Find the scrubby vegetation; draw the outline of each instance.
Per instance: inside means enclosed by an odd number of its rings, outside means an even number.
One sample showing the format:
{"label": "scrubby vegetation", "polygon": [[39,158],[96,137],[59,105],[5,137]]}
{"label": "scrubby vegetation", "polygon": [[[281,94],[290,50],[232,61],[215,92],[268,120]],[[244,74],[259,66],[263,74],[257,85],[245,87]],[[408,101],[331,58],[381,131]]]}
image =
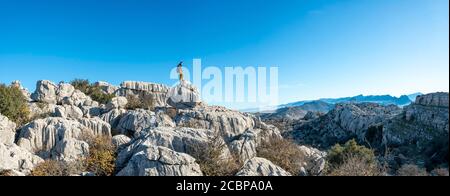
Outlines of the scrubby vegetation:
{"label": "scrubby vegetation", "polygon": [[0,84],[0,113],[8,118],[19,126],[26,124],[29,120],[30,111],[28,107],[26,97],[22,93],[19,88],[12,86],[7,86],[3,84]]}
{"label": "scrubby vegetation", "polygon": [[11,170],[0,170],[0,176],[13,176],[13,174]]}
{"label": "scrubby vegetation", "polygon": [[139,109],[143,109],[154,110],[154,104],[155,106],[154,100],[151,96],[145,97],[144,98],[132,95],[129,95],[126,97],[128,102],[126,106],[126,109],[130,110]]}
{"label": "scrubby vegetation", "polygon": [[194,146],[189,149],[189,154],[193,156],[197,161],[204,175],[209,176],[234,176],[238,171],[243,164],[239,159],[237,155],[229,155],[232,157],[224,156],[223,152],[227,148],[226,144],[222,140],[220,135],[216,135],[207,142],[206,146]]}
{"label": "scrubby vegetation", "polygon": [[416,165],[409,164],[405,164],[405,165],[398,169],[397,174],[399,176],[426,176],[428,175],[425,169],[424,168],[420,168]]}
{"label": "scrubby vegetation", "polygon": [[295,143],[289,140],[280,138],[273,138],[267,141],[263,141],[257,149],[257,155],[270,161],[284,169],[294,175],[300,174],[300,170],[303,165],[305,155],[303,153],[298,147]]}
{"label": "scrubby vegetation", "polygon": [[92,100],[99,102],[101,104],[106,104],[111,101],[111,99],[115,97],[116,96],[112,94],[108,94],[102,91],[100,87],[90,83],[89,80],[81,79],[76,79],[70,82],[74,87],[74,88],[79,90],[92,98]]}
{"label": "scrubby vegetation", "polygon": [[376,176],[385,174],[384,170],[378,162],[375,156],[374,151],[364,146],[358,145],[355,140],[351,140],[343,145],[337,144],[330,149],[328,153],[327,160],[327,168],[326,175],[341,176]]}
{"label": "scrubby vegetation", "polygon": [[39,164],[32,170],[30,175],[33,176],[63,176],[78,175],[82,173],[83,172],[85,167],[84,162],[81,161],[71,162],[70,163],[61,161],[53,160],[47,160]]}

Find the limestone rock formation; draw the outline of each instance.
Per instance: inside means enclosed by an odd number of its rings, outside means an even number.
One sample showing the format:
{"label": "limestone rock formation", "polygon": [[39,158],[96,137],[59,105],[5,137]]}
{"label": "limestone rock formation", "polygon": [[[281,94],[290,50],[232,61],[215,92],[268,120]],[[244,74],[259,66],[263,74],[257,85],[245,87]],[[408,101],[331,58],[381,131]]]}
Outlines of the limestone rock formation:
{"label": "limestone rock formation", "polygon": [[143,131],[147,130],[156,126],[156,120],[155,113],[151,111],[140,109],[136,110],[134,110],[128,111],[122,115],[116,129],[117,129],[118,133],[118,134],[122,134],[127,135],[133,137],[137,135],[142,131]]}
{"label": "limestone rock formation", "polygon": [[304,166],[305,171],[307,175],[313,176],[317,176],[321,174],[325,167],[326,163],[326,159],[327,153],[314,148],[303,146],[299,146],[299,148],[304,156],[305,161]]}
{"label": "limestone rock formation", "polygon": [[113,94],[120,88],[116,86],[115,86],[103,81],[99,81],[94,84],[94,85],[100,87],[100,88],[104,93],[109,94]]}
{"label": "limestone rock formation", "polygon": [[6,144],[9,145],[14,143],[15,136],[15,132],[16,124],[8,119],[7,117],[0,114],[0,143]]}
{"label": "limestone rock formation", "polygon": [[51,157],[56,160],[64,161],[69,162],[78,161],[82,158],[87,157],[89,154],[89,146],[86,142],[82,141],[72,138],[67,138],[69,139],[65,139],[58,142],[51,152]]}
{"label": "limestone rock formation", "polygon": [[169,105],[178,109],[182,109],[193,108],[197,106],[201,105],[202,101],[201,100],[200,94],[195,86],[191,84],[186,81],[181,81],[179,84],[169,90],[167,96],[167,102]]}
{"label": "limestone rock formation", "polygon": [[196,163],[194,158],[186,154],[176,152],[165,147],[150,145],[145,145],[134,153],[131,158],[127,161],[126,166],[116,175],[121,176],[202,176],[202,173],[200,169],[200,166]]}
{"label": "limestone rock formation", "polygon": [[78,119],[78,122],[85,126],[87,128],[92,131],[93,135],[100,136],[105,136],[110,137],[112,136],[110,124],[104,121],[97,117],[93,117],[95,118],[86,118]]}
{"label": "limestone rock formation", "polygon": [[149,100],[153,103],[154,107],[162,107],[166,106],[167,93],[169,89],[167,86],[160,84],[151,83],[145,82],[129,81],[125,81],[121,83],[120,88],[116,91],[116,95],[125,97],[130,96],[134,96],[139,98],[143,100]]}
{"label": "limestone rock formation", "polygon": [[17,81],[13,81],[11,84],[11,86],[13,86],[19,89],[23,95],[26,99],[28,101],[32,101],[31,96],[31,95],[28,90],[29,89],[24,88],[21,83],[20,81],[16,80]]}
{"label": "limestone rock formation", "polygon": [[131,140],[132,139],[124,135],[117,135],[113,137],[112,138],[112,143],[116,149],[119,149],[124,146],[130,143]]}
{"label": "limestone rock formation", "polygon": [[56,117],[67,118],[74,119],[78,119],[83,118],[83,112],[80,108],[73,105],[64,105],[62,106],[56,106],[55,108],[55,112],[53,116]]}
{"label": "limestone rock formation", "polygon": [[352,138],[356,138],[360,141],[364,142],[366,138],[366,133],[369,127],[384,123],[401,113],[401,109],[394,105],[384,106],[372,103],[347,103],[345,104],[337,104],[334,109],[325,115],[317,119],[305,123],[298,127],[293,131],[286,133],[286,136],[294,138],[298,143],[302,143],[325,148],[340,142],[345,142]]}
{"label": "limestone rock formation", "polygon": [[45,80],[39,80],[36,85],[36,89],[34,93],[32,94],[31,95],[32,100],[36,101],[37,102],[43,102],[51,104],[55,104],[57,103],[57,99],[56,94],[57,86],[53,83],[51,81]]}
{"label": "limestone rock formation", "polygon": [[239,176],[291,176],[291,174],[268,160],[263,158],[256,157],[247,161],[244,165],[236,175]]}
{"label": "limestone rock formation", "polygon": [[0,142],[0,170],[11,170],[25,175],[29,173],[36,165],[44,160],[33,154],[27,150],[18,146],[14,144],[4,144]]}
{"label": "limestone rock formation", "polygon": [[126,98],[124,97],[119,97],[121,96],[117,97],[112,98],[112,99],[106,106],[106,110],[109,111],[115,109],[125,109],[126,106],[128,102]]}

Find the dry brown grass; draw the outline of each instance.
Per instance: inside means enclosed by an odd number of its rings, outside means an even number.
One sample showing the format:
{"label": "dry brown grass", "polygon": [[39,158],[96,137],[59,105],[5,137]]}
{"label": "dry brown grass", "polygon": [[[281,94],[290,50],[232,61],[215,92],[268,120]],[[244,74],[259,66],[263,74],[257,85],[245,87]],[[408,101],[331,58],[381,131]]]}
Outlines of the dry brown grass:
{"label": "dry brown grass", "polygon": [[69,163],[60,161],[52,160],[47,160],[39,164],[32,170],[30,175],[33,176],[67,176],[77,174],[79,174],[85,171],[85,166],[83,162],[81,161],[77,161]]}
{"label": "dry brown grass", "polygon": [[344,162],[337,167],[332,169],[328,175],[333,176],[383,176],[385,173],[383,168],[379,166],[376,162],[374,162],[371,160],[361,156],[348,156],[344,161]]}
{"label": "dry brown grass", "polygon": [[188,154],[192,155],[197,161],[204,175],[209,176],[234,176],[238,171],[243,164],[239,159],[238,156],[232,155],[228,156],[224,156],[224,151],[228,148],[219,134],[217,134],[208,141],[206,145],[199,145],[193,146],[188,150]]}
{"label": "dry brown grass", "polygon": [[426,176],[428,175],[425,169],[421,168],[420,168],[416,165],[408,164],[406,164],[397,170],[397,175],[400,176]]}
{"label": "dry brown grass", "polygon": [[267,141],[262,141],[261,145],[257,149],[257,153],[258,157],[267,159],[289,172],[293,175],[300,175],[300,169],[303,165],[302,164],[305,160],[305,156],[295,143],[290,140],[279,138],[273,138]]}
{"label": "dry brown grass", "polygon": [[116,155],[114,146],[111,141],[111,137],[101,136],[93,137],[89,139],[85,140],[89,145],[89,156],[84,160],[87,170],[88,171],[92,172],[97,176],[112,176],[114,172]]}

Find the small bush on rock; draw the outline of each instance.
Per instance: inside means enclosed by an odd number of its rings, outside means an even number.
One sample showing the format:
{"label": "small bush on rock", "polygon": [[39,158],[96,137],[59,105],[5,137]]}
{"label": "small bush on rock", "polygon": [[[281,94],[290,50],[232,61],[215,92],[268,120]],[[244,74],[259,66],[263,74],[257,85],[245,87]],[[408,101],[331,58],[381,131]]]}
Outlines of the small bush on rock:
{"label": "small bush on rock", "polygon": [[112,176],[114,172],[116,155],[115,153],[115,149],[111,141],[111,137],[101,136],[93,137],[89,139],[84,140],[89,144],[89,156],[85,160],[85,164],[87,168],[87,171],[93,172],[97,176]]}
{"label": "small bush on rock", "polygon": [[224,151],[227,146],[222,139],[220,135],[216,135],[207,142],[206,146],[200,145],[191,147],[188,151],[188,154],[192,155],[200,166],[201,170],[205,176],[234,176],[238,171],[243,164],[242,163],[237,156],[231,155],[231,157],[224,157],[223,154]]}
{"label": "small bush on rock", "polygon": [[264,158],[269,160],[287,171],[293,175],[300,175],[300,170],[303,165],[305,161],[305,156],[303,153],[295,143],[289,140],[280,138],[274,138],[267,141],[263,141],[257,149],[257,153],[258,157]]}
{"label": "small bush on rock", "polygon": [[431,171],[431,175],[434,176],[449,176],[449,172],[448,168],[436,168],[438,169],[433,169],[435,170]]}
{"label": "small bush on rock", "polygon": [[101,104],[106,104],[112,100],[112,99],[116,96],[112,94],[108,94],[102,91],[100,87],[89,83],[89,80],[79,79],[74,79],[76,80],[71,81],[71,85],[75,87],[74,88],[79,90],[92,98],[92,100],[99,102]]}
{"label": "small bush on rock", "polygon": [[126,106],[126,109],[130,110],[141,109],[145,109],[154,110],[154,101],[152,97],[142,98],[137,96],[131,95],[129,95],[126,97],[128,102]]}
{"label": "small bush on rock", "polygon": [[47,160],[39,164],[32,170],[30,175],[33,176],[63,176],[78,175],[85,171],[85,166],[82,161],[77,161],[68,163],[68,162],[59,161],[53,160]]}
{"label": "small bush on rock", "polygon": [[0,84],[0,113],[8,118],[19,126],[26,124],[29,120],[30,111],[28,107],[26,98],[22,93],[19,88],[12,86],[7,86],[3,84]]}
{"label": "small bush on rock", "polygon": [[344,162],[335,168],[332,169],[328,175],[333,176],[379,176],[384,175],[384,173],[377,163],[370,159],[367,159],[367,157],[361,156],[347,156],[349,157],[345,158]]}

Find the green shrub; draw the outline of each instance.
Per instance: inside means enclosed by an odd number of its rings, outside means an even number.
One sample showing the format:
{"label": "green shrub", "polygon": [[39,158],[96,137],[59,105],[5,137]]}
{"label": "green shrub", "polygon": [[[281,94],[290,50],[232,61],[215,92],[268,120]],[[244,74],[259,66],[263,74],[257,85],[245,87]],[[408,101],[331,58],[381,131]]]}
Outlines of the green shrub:
{"label": "green shrub", "polygon": [[19,126],[26,124],[29,120],[30,111],[27,104],[27,99],[22,93],[19,88],[11,86],[7,86],[3,84],[0,84],[0,113],[8,118]]}
{"label": "green shrub", "polygon": [[116,154],[115,153],[115,149],[111,141],[111,138],[106,136],[92,136],[84,140],[89,144],[89,156],[85,160],[85,164],[87,168],[87,171],[92,172],[97,176],[111,176],[114,174]]}
{"label": "green shrub", "polygon": [[266,141],[262,141],[260,145],[259,145],[257,149],[257,153],[258,157],[264,158],[270,161],[279,166],[293,175],[299,175],[302,164],[304,162],[305,156],[303,153],[295,143],[289,140],[281,138],[273,138]]}
{"label": "green shrub", "polygon": [[385,174],[384,170],[380,167],[377,163],[365,156],[358,156],[350,155],[352,156],[347,156],[344,160],[342,164],[341,164],[329,171],[328,175],[331,176],[380,176]]}
{"label": "green shrub", "polygon": [[369,149],[364,146],[358,145],[356,141],[354,139],[349,141],[343,145],[337,144],[330,149],[328,153],[327,160],[330,167],[338,167],[342,164],[345,163],[346,159],[350,157],[361,157],[361,159],[366,160],[370,162],[376,162],[376,158],[373,150]]}
{"label": "green shrub", "polygon": [[89,83],[89,80],[79,79],[74,79],[76,80],[71,81],[71,85],[75,87],[74,88],[79,90],[92,98],[92,100],[99,102],[101,104],[106,104],[111,101],[111,99],[115,97],[115,95],[113,94],[108,94],[102,91],[100,87]]}

